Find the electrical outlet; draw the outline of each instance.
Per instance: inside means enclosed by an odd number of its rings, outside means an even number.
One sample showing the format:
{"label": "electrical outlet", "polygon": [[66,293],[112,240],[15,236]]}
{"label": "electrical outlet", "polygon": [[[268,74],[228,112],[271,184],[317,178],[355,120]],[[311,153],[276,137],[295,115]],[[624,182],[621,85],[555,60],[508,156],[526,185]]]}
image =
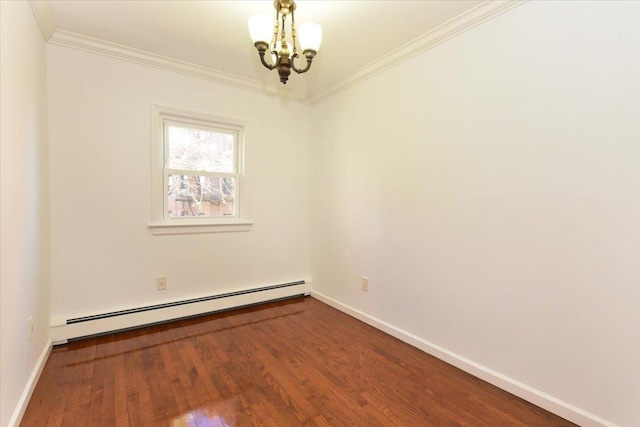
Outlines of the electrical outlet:
{"label": "electrical outlet", "polygon": [[168,286],[168,281],[166,276],[158,276],[157,279],[156,283],[157,287],[157,290],[166,290]]}
{"label": "electrical outlet", "polygon": [[361,290],[367,292],[369,291],[369,279],[366,277],[361,277]]}
{"label": "electrical outlet", "polygon": [[28,341],[31,342],[33,337],[34,327],[33,320],[33,316],[30,316],[28,319]]}

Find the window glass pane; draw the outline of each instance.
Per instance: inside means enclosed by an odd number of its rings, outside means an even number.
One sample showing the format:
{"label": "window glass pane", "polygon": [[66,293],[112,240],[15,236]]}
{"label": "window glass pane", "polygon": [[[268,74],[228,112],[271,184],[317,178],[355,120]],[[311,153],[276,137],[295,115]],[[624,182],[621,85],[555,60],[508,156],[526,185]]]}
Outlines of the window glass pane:
{"label": "window glass pane", "polygon": [[174,169],[229,173],[235,173],[234,145],[235,135],[230,133],[169,125],[167,134],[168,140],[168,155],[167,168]]}
{"label": "window glass pane", "polygon": [[189,175],[169,175],[168,188],[168,217],[223,217],[235,215],[235,178]]}

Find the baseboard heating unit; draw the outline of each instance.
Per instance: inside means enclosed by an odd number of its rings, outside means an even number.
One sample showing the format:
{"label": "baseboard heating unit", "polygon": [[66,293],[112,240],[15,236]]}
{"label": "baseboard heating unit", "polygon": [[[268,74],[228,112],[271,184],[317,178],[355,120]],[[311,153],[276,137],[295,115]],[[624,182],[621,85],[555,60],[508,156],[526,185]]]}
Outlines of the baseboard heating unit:
{"label": "baseboard heating unit", "polygon": [[51,338],[54,344],[62,344],[71,339],[81,338],[135,328],[163,322],[258,304],[281,299],[310,294],[310,286],[304,281],[287,283],[250,289],[214,295],[122,310],[76,318],[54,321],[50,327]]}

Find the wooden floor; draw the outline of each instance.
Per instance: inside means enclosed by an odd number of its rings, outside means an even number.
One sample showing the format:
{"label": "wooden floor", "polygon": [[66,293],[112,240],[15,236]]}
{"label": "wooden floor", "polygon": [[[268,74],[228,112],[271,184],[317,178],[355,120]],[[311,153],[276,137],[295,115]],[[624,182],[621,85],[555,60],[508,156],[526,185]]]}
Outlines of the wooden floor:
{"label": "wooden floor", "polygon": [[202,317],[72,343],[54,348],[23,418],[21,426],[277,426],[488,426],[574,426],[568,422],[449,365],[311,298],[299,298]]}

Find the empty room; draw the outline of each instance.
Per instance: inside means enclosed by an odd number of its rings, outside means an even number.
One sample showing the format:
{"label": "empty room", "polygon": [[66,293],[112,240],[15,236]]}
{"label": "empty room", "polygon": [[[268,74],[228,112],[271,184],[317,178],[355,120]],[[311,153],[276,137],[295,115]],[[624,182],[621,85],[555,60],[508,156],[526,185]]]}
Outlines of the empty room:
{"label": "empty room", "polygon": [[89,426],[535,426],[640,427],[640,1],[469,0],[410,1],[0,0],[0,244],[0,427]]}

